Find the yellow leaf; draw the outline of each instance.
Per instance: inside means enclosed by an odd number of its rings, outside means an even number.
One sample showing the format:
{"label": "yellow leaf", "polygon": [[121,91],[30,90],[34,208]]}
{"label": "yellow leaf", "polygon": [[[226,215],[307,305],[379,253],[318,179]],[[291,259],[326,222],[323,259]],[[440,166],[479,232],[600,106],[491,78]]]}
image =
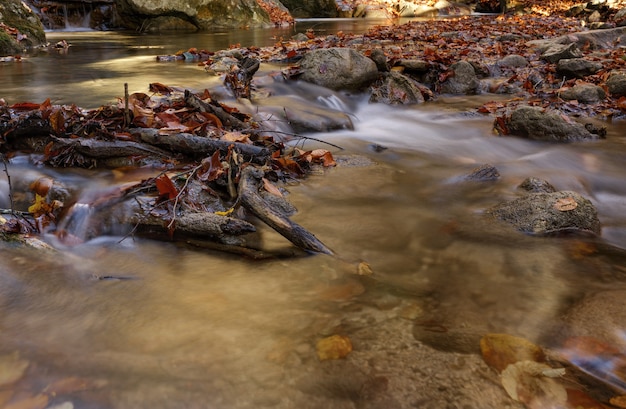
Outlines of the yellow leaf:
{"label": "yellow leaf", "polygon": [[46,198],[37,194],[35,194],[35,203],[28,207],[28,212],[33,214],[36,218],[42,215],[47,213],[50,207],[46,201]]}
{"label": "yellow leaf", "polygon": [[346,357],[352,350],[352,345],[350,340],[348,337],[339,335],[334,335],[318,341],[316,347],[318,358],[321,360],[338,359]]}
{"label": "yellow leaf", "polygon": [[229,216],[233,213],[234,209],[234,206],[226,211],[216,211],[215,214],[221,216]]}

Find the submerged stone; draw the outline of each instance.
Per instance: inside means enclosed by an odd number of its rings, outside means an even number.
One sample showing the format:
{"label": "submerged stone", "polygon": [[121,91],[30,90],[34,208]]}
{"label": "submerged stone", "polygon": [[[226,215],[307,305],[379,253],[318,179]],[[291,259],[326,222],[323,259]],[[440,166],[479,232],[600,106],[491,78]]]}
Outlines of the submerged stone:
{"label": "submerged stone", "polygon": [[596,235],[600,234],[601,228],[596,209],[590,201],[579,194],[571,191],[561,191],[548,193],[533,193],[515,200],[497,205],[489,210],[488,214],[511,225],[518,230],[525,233],[535,235],[549,235],[563,233],[591,233]]}

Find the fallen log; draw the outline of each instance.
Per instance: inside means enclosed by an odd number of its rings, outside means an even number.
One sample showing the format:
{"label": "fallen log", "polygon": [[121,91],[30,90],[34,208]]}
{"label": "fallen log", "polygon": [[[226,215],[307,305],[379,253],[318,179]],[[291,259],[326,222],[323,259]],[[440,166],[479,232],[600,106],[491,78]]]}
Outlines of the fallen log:
{"label": "fallen log", "polygon": [[52,150],[60,148],[72,148],[77,152],[89,157],[103,159],[103,158],[124,157],[140,155],[155,155],[161,157],[169,158],[172,154],[156,147],[131,141],[125,141],[115,140],[111,141],[86,138],[80,138],[72,139],[51,137],[55,145],[52,146]]}
{"label": "fallen log", "polygon": [[269,206],[259,194],[260,182],[263,175],[262,171],[252,166],[247,166],[241,172],[238,188],[238,192],[240,203],[248,210],[295,245],[300,248],[307,251],[328,254],[334,253],[311,233],[276,210]]}
{"label": "fallen log", "polygon": [[168,150],[175,153],[179,153],[201,157],[211,156],[214,152],[219,150],[223,155],[227,155],[229,148],[232,146],[240,153],[244,155],[246,159],[259,164],[264,164],[271,158],[271,152],[265,148],[249,144],[217,140],[206,137],[201,137],[186,133],[167,134],[167,135],[160,134],[158,129],[144,128],[137,128],[132,131],[134,135],[138,136],[142,142]]}
{"label": "fallen log", "polygon": [[[174,219],[173,227],[175,232],[187,236],[199,236],[208,237],[224,244],[235,245],[242,245],[246,243],[243,240],[237,237],[248,233],[252,233],[256,231],[255,226],[248,222],[240,219],[231,217],[218,215],[210,212],[185,212]],[[128,218],[127,222],[136,225],[138,229],[152,229],[156,228],[163,232],[169,231],[168,221],[162,217],[152,215],[148,214],[136,214]]]}

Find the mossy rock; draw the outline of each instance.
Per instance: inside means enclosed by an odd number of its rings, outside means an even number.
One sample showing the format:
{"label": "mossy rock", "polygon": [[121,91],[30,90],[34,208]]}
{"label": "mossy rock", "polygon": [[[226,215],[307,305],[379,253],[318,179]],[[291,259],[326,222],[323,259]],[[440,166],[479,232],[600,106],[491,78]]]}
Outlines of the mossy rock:
{"label": "mossy rock", "polygon": [[9,27],[17,30],[21,35],[20,41],[14,36],[0,29],[0,55],[10,55],[22,52],[25,49],[45,43],[46,39],[44,29],[42,24],[38,17],[26,6],[20,0],[0,0],[0,21]]}

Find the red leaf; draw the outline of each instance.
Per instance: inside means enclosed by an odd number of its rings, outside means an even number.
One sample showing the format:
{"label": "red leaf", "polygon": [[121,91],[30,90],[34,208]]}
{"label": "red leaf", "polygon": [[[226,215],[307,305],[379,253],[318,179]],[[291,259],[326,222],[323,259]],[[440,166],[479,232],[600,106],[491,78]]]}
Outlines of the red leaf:
{"label": "red leaf", "polygon": [[39,109],[41,106],[41,104],[26,102],[22,102],[24,103],[19,103],[11,105],[10,108],[15,110],[22,111],[27,111]]}
{"label": "red leaf", "polygon": [[178,194],[179,194],[178,190],[174,184],[171,180],[165,173],[156,178],[155,183],[160,197],[163,197],[169,200],[175,199]]}

